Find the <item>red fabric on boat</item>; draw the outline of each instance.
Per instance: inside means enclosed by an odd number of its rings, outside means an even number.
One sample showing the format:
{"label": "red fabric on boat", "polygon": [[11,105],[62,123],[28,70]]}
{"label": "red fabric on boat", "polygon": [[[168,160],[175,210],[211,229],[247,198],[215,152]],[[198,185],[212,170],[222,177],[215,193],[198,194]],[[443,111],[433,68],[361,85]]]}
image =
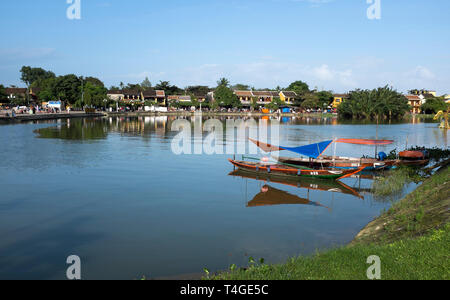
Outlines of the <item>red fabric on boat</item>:
{"label": "red fabric on boat", "polygon": [[359,139],[339,139],[335,142],[339,143],[343,143],[361,145],[389,145],[394,143],[394,141],[392,140],[377,140]]}
{"label": "red fabric on boat", "polygon": [[254,143],[260,148],[264,151],[267,152],[274,152],[284,150],[286,150],[282,148],[277,146],[274,146],[270,144],[263,143],[259,141],[249,138],[250,141]]}

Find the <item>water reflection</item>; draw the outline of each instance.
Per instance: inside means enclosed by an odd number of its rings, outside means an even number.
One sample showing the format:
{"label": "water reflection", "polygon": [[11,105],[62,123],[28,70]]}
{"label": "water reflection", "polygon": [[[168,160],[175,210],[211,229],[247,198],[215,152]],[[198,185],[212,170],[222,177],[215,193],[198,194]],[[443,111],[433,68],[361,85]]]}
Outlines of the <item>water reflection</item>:
{"label": "water reflection", "polygon": [[275,206],[276,205],[309,205],[328,208],[327,207],[317,202],[313,202],[308,199],[301,198],[288,192],[277,189],[266,184],[261,188],[261,192],[254,196],[254,197],[249,203],[248,201],[247,207]]}
{"label": "water reflection", "polygon": [[108,132],[108,127],[106,122],[102,119],[98,118],[92,119],[82,119],[74,120],[68,119],[65,124],[61,124],[56,127],[52,127],[40,129],[34,131],[39,134],[39,138],[52,139],[75,140],[91,140],[106,139]]}
{"label": "water reflection", "polygon": [[[268,125],[275,121],[280,123],[282,127],[298,132],[296,135],[289,135],[288,138],[291,142],[311,141],[315,142],[332,137],[327,134],[317,135],[316,131],[314,135],[309,135],[303,127],[295,125],[318,125],[331,126],[330,129],[336,126],[340,127],[350,125],[373,125],[366,128],[364,132],[358,131],[356,127],[352,127],[351,134],[346,135],[345,132],[336,132],[333,137],[337,136],[354,137],[362,138],[368,136],[375,138],[375,127],[371,121],[351,120],[341,120],[336,117],[326,117],[322,118],[314,117],[264,117],[260,118],[225,116],[218,117],[202,116],[154,116],[132,117],[106,117],[102,118],[70,119],[63,121],[59,120],[56,127],[47,128],[36,130],[40,138],[72,140],[97,140],[107,138],[109,133],[118,133],[124,136],[140,136],[145,137],[155,134],[160,137],[168,137],[176,135],[171,131],[172,123],[177,120],[183,119],[189,121],[193,127],[196,122],[200,119],[202,126],[208,120],[213,119],[221,121],[226,129],[226,120],[241,120],[246,121],[251,120],[259,124],[262,122]],[[379,130],[380,138],[392,138],[393,137],[390,125],[394,125],[409,124],[406,128],[395,133],[395,136],[402,136],[399,139],[403,145],[408,137],[413,137],[417,135],[416,130],[411,126],[422,125],[422,126],[432,121],[417,118],[413,118],[408,121],[387,121],[381,124]],[[433,132],[435,140],[445,140],[445,145],[447,145],[447,132],[440,131],[436,128]],[[55,121],[37,121],[32,124],[55,124]],[[367,133],[373,131],[374,134],[367,135]],[[389,128],[389,132],[383,129]]]}
{"label": "water reflection", "polygon": [[[323,191],[334,193],[338,193],[350,195],[354,196],[361,199],[365,199],[356,189],[349,186],[340,181],[330,180],[321,180],[309,178],[294,179],[284,178],[281,179],[277,177],[273,178],[269,175],[265,174],[254,174],[238,170],[230,173],[229,176],[240,177],[244,179],[253,179],[258,181],[269,182],[290,186],[296,187],[300,189]],[[365,192],[369,192],[371,190],[359,188]]]}
{"label": "water reflection", "polygon": [[[131,279],[145,274],[148,278],[200,272],[206,266],[214,271],[226,269],[230,264],[247,265],[249,256],[266,258],[268,263],[278,263],[298,254],[311,254],[317,249],[348,244],[361,228],[382,210],[390,208],[390,202],[375,199],[370,191],[373,174],[365,174],[339,182],[315,180],[283,181],[233,172],[226,155],[175,155],[169,146],[169,141],[177,132],[169,131],[177,116],[144,116],[41,121],[0,126],[0,144],[5,158],[0,165],[2,175],[0,205],[0,279],[65,279],[65,270],[61,264],[70,253],[82,257],[84,279]],[[280,128],[281,138],[286,145],[300,145],[340,137],[376,138],[375,125],[358,126],[343,124],[335,118],[285,118]],[[379,137],[400,141],[391,148],[402,148],[409,134],[408,144],[432,147],[446,144],[446,137],[436,124],[418,124],[379,125]],[[353,157],[372,150],[368,148],[340,145],[337,154]],[[207,121],[209,117],[188,116],[182,118],[190,122]],[[240,118],[218,117],[223,124],[229,119]],[[268,118],[257,122],[273,122],[274,118]]]}

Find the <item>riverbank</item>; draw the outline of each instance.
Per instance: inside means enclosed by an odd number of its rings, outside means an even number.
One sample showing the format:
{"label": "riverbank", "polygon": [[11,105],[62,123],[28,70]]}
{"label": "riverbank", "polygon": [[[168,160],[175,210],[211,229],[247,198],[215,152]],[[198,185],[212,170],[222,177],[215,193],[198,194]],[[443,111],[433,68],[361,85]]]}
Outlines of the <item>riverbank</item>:
{"label": "riverbank", "polygon": [[67,119],[75,118],[94,117],[102,117],[105,115],[102,113],[95,113],[75,112],[69,113],[63,113],[41,114],[33,114],[35,115],[23,114],[17,115],[13,117],[0,116],[0,121],[7,122],[14,122],[37,121],[44,120]]}
{"label": "riverbank", "polygon": [[[88,114],[81,112],[62,113],[50,114],[42,114],[30,115],[26,114],[18,115],[14,118],[0,115],[0,121],[7,122],[38,121],[41,120],[68,119],[72,118],[95,117],[153,117],[162,116],[185,117],[195,116],[198,113],[187,111],[165,112],[148,112],[138,111],[136,112],[99,112]],[[291,117],[304,118],[306,117],[311,118],[321,119],[328,118],[338,118],[338,114],[324,113],[285,113],[277,114],[279,113],[266,114],[258,112],[202,112],[202,117],[228,117],[243,118],[247,117],[258,118],[269,117],[276,118],[280,117],[293,118]],[[426,119],[431,119],[435,116],[427,115],[413,115],[407,114],[404,119],[410,119],[417,118],[425,120]]]}
{"label": "riverbank", "polygon": [[450,279],[450,264],[448,258],[450,247],[450,225],[449,221],[450,193],[450,168],[447,167],[426,180],[418,188],[364,228],[348,246],[319,253],[313,256],[293,258],[284,264],[274,265],[253,265],[244,270],[238,270],[224,273],[211,277],[217,280],[321,280],[329,279],[334,280],[350,280],[367,279],[366,272],[369,265],[365,262],[369,256],[376,255],[380,257],[382,266],[382,279],[386,280],[409,279]]}
{"label": "riverbank", "polygon": [[[283,113],[279,114],[277,113],[267,114],[256,112],[202,112],[202,116],[209,117],[268,117],[301,117],[324,118],[337,117],[336,114],[310,113],[309,114],[303,113]],[[154,116],[193,116],[199,113],[194,112],[183,111],[179,111],[175,112],[106,112],[105,114],[106,116],[131,117]]]}

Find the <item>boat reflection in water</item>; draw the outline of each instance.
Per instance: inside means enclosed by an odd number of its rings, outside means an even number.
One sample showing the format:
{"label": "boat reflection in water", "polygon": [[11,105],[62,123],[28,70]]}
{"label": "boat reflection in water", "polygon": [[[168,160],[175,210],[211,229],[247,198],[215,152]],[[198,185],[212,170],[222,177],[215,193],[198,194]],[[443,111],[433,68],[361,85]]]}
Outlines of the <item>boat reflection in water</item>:
{"label": "boat reflection in water", "polygon": [[259,207],[263,206],[286,205],[309,205],[322,207],[329,208],[317,202],[313,202],[307,199],[301,198],[297,196],[281,190],[275,188],[268,185],[264,185],[261,189],[261,192],[256,195],[249,203],[248,201],[247,207]]}
{"label": "boat reflection in water", "polygon": [[334,193],[339,193],[351,195],[361,199],[365,198],[356,190],[339,181],[321,180],[307,178],[303,178],[300,180],[295,180],[275,178],[271,178],[271,176],[262,174],[259,175],[239,170],[235,170],[228,175],[248,179],[252,179],[267,182],[261,189],[261,192],[256,195],[247,205],[247,207],[272,206],[275,205],[311,205],[329,208],[317,202],[313,202],[308,199],[301,198],[288,192],[277,189],[267,184],[268,183],[274,183],[296,187],[302,189],[324,191]]}

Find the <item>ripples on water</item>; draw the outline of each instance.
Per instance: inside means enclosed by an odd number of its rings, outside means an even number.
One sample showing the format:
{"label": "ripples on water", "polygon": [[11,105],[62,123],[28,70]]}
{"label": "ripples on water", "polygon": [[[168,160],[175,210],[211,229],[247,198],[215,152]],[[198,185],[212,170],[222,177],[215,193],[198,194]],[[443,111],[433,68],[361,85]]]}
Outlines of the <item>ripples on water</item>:
{"label": "ripples on water", "polygon": [[[291,256],[311,253],[316,250],[348,243],[358,231],[390,204],[382,199],[374,199],[370,192],[372,175],[346,179],[342,183],[305,180],[300,182],[270,181],[234,172],[227,160],[230,155],[174,155],[171,150],[172,138],[178,133],[169,131],[176,117],[144,117],[140,118],[104,118],[41,122],[0,126],[0,143],[3,157],[0,167],[0,279],[65,279],[66,257],[75,254],[81,256],[83,279],[131,279],[145,276],[152,278],[198,273],[206,266],[211,270],[223,270],[233,263],[245,265],[249,256],[265,258],[267,262],[281,262]],[[343,124],[334,119],[282,119],[281,139],[284,144],[294,146],[336,138],[375,138],[377,129],[373,124]],[[402,149],[407,145],[448,147],[446,134],[433,123],[422,123],[417,120],[411,123],[381,124],[378,130],[379,139],[394,139],[396,144],[379,150]],[[348,156],[373,155],[374,148],[362,146],[339,145],[337,153]],[[409,184],[399,198],[415,186]]]}

